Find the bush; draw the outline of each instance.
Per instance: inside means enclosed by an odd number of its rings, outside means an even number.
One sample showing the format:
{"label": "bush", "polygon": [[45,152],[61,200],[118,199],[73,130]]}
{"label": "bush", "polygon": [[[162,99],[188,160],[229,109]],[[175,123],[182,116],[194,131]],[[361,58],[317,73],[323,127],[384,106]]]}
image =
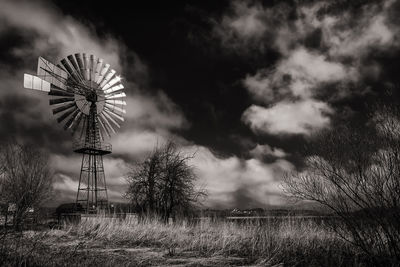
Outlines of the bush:
{"label": "bush", "polygon": [[400,262],[400,132],[398,111],[392,108],[382,108],[369,120],[374,124],[360,125],[346,125],[334,130],[327,131],[319,134],[312,146],[313,155],[307,158],[305,171],[287,175],[284,184],[285,191],[295,199],[316,201],[335,213],[341,220],[331,225],[336,232],[346,240],[359,248],[374,259],[376,265],[380,264],[382,259],[390,259],[395,263]]}

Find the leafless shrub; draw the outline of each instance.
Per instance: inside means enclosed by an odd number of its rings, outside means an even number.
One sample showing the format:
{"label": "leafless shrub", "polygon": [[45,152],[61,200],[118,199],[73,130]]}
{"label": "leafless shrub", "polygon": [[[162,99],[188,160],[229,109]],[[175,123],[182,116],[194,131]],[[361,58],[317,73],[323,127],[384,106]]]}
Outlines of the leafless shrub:
{"label": "leafless shrub", "polygon": [[0,200],[4,203],[13,203],[17,206],[14,215],[14,226],[19,229],[30,208],[38,209],[40,205],[50,197],[52,188],[52,177],[48,163],[48,155],[44,152],[37,148],[32,146],[13,143],[2,145],[0,152]]}
{"label": "leafless shrub", "polygon": [[315,201],[332,210],[340,219],[331,225],[340,236],[350,242],[375,259],[378,265],[381,258],[390,258],[396,262],[400,262],[400,134],[398,121],[399,113],[392,107],[382,107],[372,118],[373,125],[362,126],[348,125],[319,134],[312,146],[314,154],[306,159],[306,169],[302,172],[289,174],[285,177],[283,186],[286,192],[295,199]]}
{"label": "leafless shrub", "polygon": [[195,182],[197,178],[192,167],[188,165],[188,161],[192,156],[183,155],[178,149],[174,143],[170,142],[161,147],[156,147],[152,153],[141,163],[135,166],[131,172],[126,176],[129,183],[129,187],[125,196],[130,199],[133,205],[141,211],[145,213],[149,213],[161,216],[165,220],[172,216],[184,215],[191,211],[200,198],[206,195],[205,191],[197,188]]}

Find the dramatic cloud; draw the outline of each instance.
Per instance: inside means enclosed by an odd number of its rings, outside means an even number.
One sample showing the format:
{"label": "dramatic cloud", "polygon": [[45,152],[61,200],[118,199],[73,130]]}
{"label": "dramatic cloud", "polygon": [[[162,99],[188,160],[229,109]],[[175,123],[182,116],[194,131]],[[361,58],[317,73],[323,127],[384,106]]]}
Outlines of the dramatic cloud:
{"label": "dramatic cloud", "polygon": [[[388,23],[389,12],[395,1],[366,5],[356,16],[350,9],[339,12],[326,12],[335,4],[326,2],[300,3],[291,8],[285,5],[276,5],[266,9],[258,2],[236,2],[232,3],[232,11],[225,15],[215,26],[214,32],[221,38],[223,45],[232,48],[233,43],[236,50],[259,47],[262,54],[267,48],[281,53],[281,58],[271,66],[269,61],[269,66],[245,77],[243,83],[257,103],[263,103],[268,106],[252,105],[244,113],[241,119],[257,133],[280,134],[309,134],[315,130],[330,126],[330,116],[334,111],[328,103],[318,100],[318,95],[323,95],[327,85],[334,84],[336,88],[334,92],[329,92],[335,99],[346,97],[349,93],[346,88],[353,84],[361,83],[363,76],[378,78],[380,73],[380,66],[373,62],[369,68],[363,65],[364,58],[373,50],[387,51],[399,43],[395,36],[399,31],[397,26]],[[365,93],[364,89],[358,93]],[[251,44],[247,41],[251,38]]]}
{"label": "dramatic cloud", "polygon": [[[386,50],[398,45],[398,41],[395,37],[398,32],[398,28],[393,27],[387,23],[389,10],[396,1],[383,1],[383,6],[375,5],[367,7],[355,23],[353,22],[354,18],[351,13],[346,12],[341,15],[336,17],[332,16],[325,16],[322,20],[313,20],[313,27],[321,29],[324,44],[329,48],[328,54],[334,57],[349,57],[357,60],[366,55],[372,49]],[[354,26],[350,27],[353,23]]]}
{"label": "dramatic cloud", "polygon": [[[195,152],[195,156],[191,162],[195,168],[198,175],[202,178],[198,183],[205,185],[209,195],[205,205],[220,208],[234,207],[245,208],[251,208],[269,205],[278,205],[283,203],[280,186],[281,177],[284,172],[293,170],[293,165],[284,159],[278,159],[272,163],[266,164],[257,159],[244,160],[234,156],[223,158],[218,157],[207,148],[199,146],[189,146],[184,149],[190,153]],[[278,150],[274,153],[280,153]]]}
{"label": "dramatic cloud", "polygon": [[268,103],[270,103],[283,97],[292,96],[307,99],[311,98],[313,94],[313,90],[318,88],[322,83],[341,82],[349,81],[356,78],[357,74],[353,68],[347,67],[340,63],[328,61],[325,56],[306,50],[303,46],[292,51],[289,56],[279,61],[273,71],[263,70],[258,71],[254,76],[248,75],[244,80],[244,84],[252,95],[258,100]]}
{"label": "dramatic cloud", "polygon": [[186,127],[188,123],[178,107],[172,101],[163,91],[158,91],[153,95],[135,94],[129,98],[128,97],[126,118],[141,124],[139,126],[146,128],[154,128],[154,127],[166,129],[178,129]]}
{"label": "dramatic cloud", "polygon": [[306,100],[291,102],[279,102],[271,107],[265,108],[261,106],[253,105],[244,112],[242,119],[257,133],[286,134],[306,134],[306,135],[315,130],[321,129],[329,125],[329,119],[326,115],[332,112],[331,108],[325,103],[308,99]]}

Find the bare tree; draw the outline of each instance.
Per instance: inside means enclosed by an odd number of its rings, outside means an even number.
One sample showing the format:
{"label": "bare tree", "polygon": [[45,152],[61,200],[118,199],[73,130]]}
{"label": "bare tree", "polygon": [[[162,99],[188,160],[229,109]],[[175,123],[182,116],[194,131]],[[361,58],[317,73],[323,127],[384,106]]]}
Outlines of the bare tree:
{"label": "bare tree", "polygon": [[287,175],[284,180],[284,189],[291,196],[297,199],[315,201],[332,210],[340,219],[333,222],[331,226],[345,239],[352,243],[376,259],[384,255],[399,262],[400,258],[400,133],[399,112],[391,107],[383,107],[370,119],[370,125],[362,126],[348,125],[319,134],[312,146],[314,154],[306,159],[306,167],[304,171]]}
{"label": "bare tree", "polygon": [[206,195],[205,191],[197,188],[195,182],[197,178],[192,167],[187,163],[193,156],[184,156],[178,149],[174,143],[170,142],[161,147],[156,147],[152,153],[141,163],[135,166],[127,176],[129,187],[125,196],[130,199],[133,205],[141,211],[158,215],[165,219],[172,216],[180,215],[184,215],[191,211],[199,200]]}
{"label": "bare tree", "polygon": [[26,216],[29,208],[36,209],[46,200],[50,197],[52,188],[52,177],[48,163],[48,155],[44,152],[35,147],[27,145],[21,145],[13,143],[2,145],[0,156],[1,171],[0,178],[0,201],[7,203],[14,203],[16,207],[14,218],[14,226],[18,229]]}

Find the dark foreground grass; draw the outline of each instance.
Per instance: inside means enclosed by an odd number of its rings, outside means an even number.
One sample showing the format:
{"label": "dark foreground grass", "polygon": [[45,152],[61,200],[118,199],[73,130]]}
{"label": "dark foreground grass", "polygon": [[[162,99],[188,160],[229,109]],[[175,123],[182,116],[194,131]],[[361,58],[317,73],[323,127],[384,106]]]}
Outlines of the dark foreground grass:
{"label": "dark foreground grass", "polygon": [[139,223],[135,220],[120,220],[116,218],[107,218],[101,217],[87,219],[77,224],[66,224],[60,230],[39,231],[26,231],[21,238],[13,234],[8,236],[5,241],[7,247],[6,252],[3,256],[3,265],[25,264],[29,266],[182,266],[368,266],[368,258],[324,227],[311,221],[299,221],[288,218],[279,223],[267,223],[262,225],[246,224],[240,224],[228,222],[207,222],[188,226],[178,223],[171,225],[166,225],[154,219],[148,219]]}

